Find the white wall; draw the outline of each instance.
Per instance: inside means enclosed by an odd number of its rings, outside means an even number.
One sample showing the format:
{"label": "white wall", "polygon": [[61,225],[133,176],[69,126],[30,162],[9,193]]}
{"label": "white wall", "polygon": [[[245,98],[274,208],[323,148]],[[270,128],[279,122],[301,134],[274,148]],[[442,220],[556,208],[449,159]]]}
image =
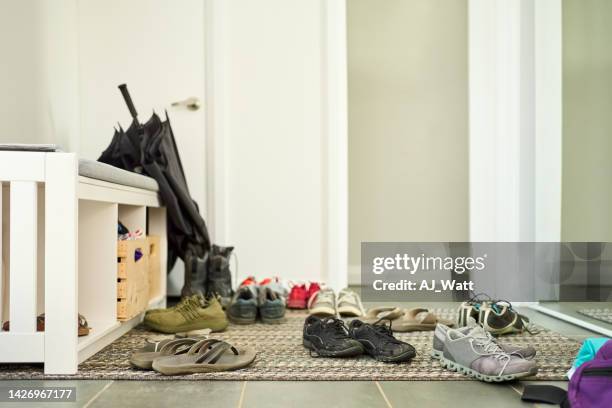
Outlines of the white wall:
{"label": "white wall", "polygon": [[227,159],[225,181],[227,208],[226,243],[235,245],[240,262],[240,273],[242,277],[252,274],[260,277],[276,275],[299,280],[319,280],[325,277],[326,248],[324,156],[325,143],[323,127],[322,80],[323,3],[309,0],[267,0],[255,2],[247,0],[233,0],[225,3],[225,55],[226,113],[225,130]]}
{"label": "white wall", "polygon": [[61,0],[50,2],[43,0],[5,0],[0,3],[0,96],[0,142],[41,143],[58,143],[66,150],[75,150],[78,146],[78,123],[79,119],[78,102],[77,32],[76,17],[77,9],[75,0]]}
{"label": "white wall", "polygon": [[468,237],[468,141],[467,2],[439,0],[387,0],[383,2],[364,0],[348,0],[349,89],[350,269],[352,282],[359,282],[360,242],[365,241],[466,241]]}
{"label": "white wall", "polygon": [[80,125],[80,156],[96,160],[109,143],[113,134],[113,128],[119,122],[126,129],[132,121],[117,86],[122,83],[127,83],[142,123],[148,120],[154,110],[164,119],[164,110],[168,110],[192,196],[199,203],[202,214],[206,214],[206,143],[204,110],[192,111],[182,108],[171,108],[171,102],[194,96],[204,101],[205,84],[205,56],[204,3],[199,0],[184,0],[179,3],[170,3],[164,0],[133,0],[128,2],[117,0],[93,1],[79,0],[78,16],[79,36],[79,86],[81,110]]}
{"label": "white wall", "polygon": [[[342,50],[343,26],[328,20],[329,2],[306,0],[249,0],[168,2],[163,0],[111,1],[62,0],[61,5],[40,0],[2,2],[0,21],[4,35],[0,36],[4,60],[0,66],[1,106],[0,141],[37,142],[61,142],[67,149],[79,151],[82,156],[95,159],[110,140],[117,121],[126,126],[131,121],[116,86],[127,81],[142,119],[146,120],[154,107],[159,113],[173,101],[195,95],[204,101],[206,87],[214,85],[216,92],[198,114],[178,109],[170,112],[191,191],[205,213],[207,202],[220,205],[211,211],[224,214],[224,224],[215,230],[218,243],[236,245],[242,277],[253,273],[259,277],[277,275],[296,280],[328,280],[329,265],[345,264],[341,244],[330,261],[328,234],[342,238],[342,200],[336,200],[336,215],[329,215],[328,188],[345,185],[328,180],[330,154],[329,135],[347,131],[341,115],[330,121],[330,109],[341,110],[343,86],[330,93],[329,83],[343,80],[342,57],[330,63],[329,53]],[[209,168],[221,170],[212,177],[223,192],[207,201],[207,146],[225,146]],[[208,81],[205,72],[222,65],[223,78],[215,77]],[[339,40],[331,49],[326,41],[331,31]],[[207,141],[205,129],[223,130]],[[343,0],[333,0],[335,13],[343,10]],[[214,33],[204,22],[222,26]],[[334,75],[329,73],[330,64],[340,67]],[[340,179],[343,172],[341,166],[333,169]],[[213,47],[213,51],[204,58],[205,47]],[[331,216],[337,217],[331,229],[329,221]],[[341,267],[335,275],[346,275]],[[338,286],[347,278],[335,279]],[[214,4],[219,7],[212,20]],[[219,123],[205,123],[213,118]]]}
{"label": "white wall", "polygon": [[612,242],[612,159],[612,92],[612,53],[609,44],[612,33],[612,2],[605,0],[563,0],[563,168],[562,235],[563,241],[595,241]]}

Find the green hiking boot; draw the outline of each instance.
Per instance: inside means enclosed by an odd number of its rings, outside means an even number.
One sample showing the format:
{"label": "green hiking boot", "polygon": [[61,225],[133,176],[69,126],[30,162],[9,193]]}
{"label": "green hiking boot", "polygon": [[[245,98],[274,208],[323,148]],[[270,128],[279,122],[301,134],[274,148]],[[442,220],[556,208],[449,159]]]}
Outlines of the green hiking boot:
{"label": "green hiking boot", "polygon": [[205,299],[200,296],[195,295],[184,299],[172,309],[161,312],[159,311],[153,312],[149,311],[145,314],[144,323],[149,327],[154,330],[165,333],[175,333],[195,330],[208,329],[215,332],[224,330],[228,325],[228,321],[219,301],[216,297]]}

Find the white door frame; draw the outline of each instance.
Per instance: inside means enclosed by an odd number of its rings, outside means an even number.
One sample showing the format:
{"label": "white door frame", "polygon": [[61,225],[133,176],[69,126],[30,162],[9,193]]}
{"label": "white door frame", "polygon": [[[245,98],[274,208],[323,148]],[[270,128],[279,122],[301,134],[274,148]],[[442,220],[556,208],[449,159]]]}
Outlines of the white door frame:
{"label": "white door frame", "polygon": [[338,290],[348,285],[348,124],[348,89],[346,0],[321,0],[324,25],[323,42],[324,54],[322,72],[324,80],[322,99],[323,132],[327,141],[327,214],[327,272],[326,281],[328,285]]}
{"label": "white door frame", "polygon": [[[319,0],[321,9],[322,95],[321,128],[323,140],[328,140],[323,146],[324,167],[323,172],[326,176],[323,185],[325,198],[322,241],[324,258],[322,262],[326,270],[322,272],[321,279],[331,287],[338,289],[346,287],[348,280],[348,113],[346,21],[346,0]],[[231,244],[231,238],[228,234],[228,195],[227,190],[228,172],[227,168],[228,150],[227,136],[230,132],[231,123],[228,116],[227,81],[225,73],[229,65],[227,58],[227,27],[231,22],[227,14],[227,0],[206,0],[205,8],[206,62],[206,89],[205,94],[207,114],[206,135],[207,147],[207,204],[209,225],[214,242],[221,244]]]}
{"label": "white door frame", "polygon": [[511,242],[560,241],[561,235],[561,62],[561,0],[470,0],[469,5],[470,181],[470,241],[507,241]]}

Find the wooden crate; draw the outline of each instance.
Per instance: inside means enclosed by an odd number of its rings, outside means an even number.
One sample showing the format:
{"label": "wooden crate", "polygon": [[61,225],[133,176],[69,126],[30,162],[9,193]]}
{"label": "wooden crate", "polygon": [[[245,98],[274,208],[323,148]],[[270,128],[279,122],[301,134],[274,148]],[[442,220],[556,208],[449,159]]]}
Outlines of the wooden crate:
{"label": "wooden crate", "polygon": [[[117,319],[123,321],[128,320],[142,312],[147,308],[149,300],[149,276],[148,261],[149,245],[147,239],[137,239],[139,240],[118,241],[117,250],[118,265],[117,272]],[[137,249],[141,250],[143,255],[137,262],[135,259],[135,253]]]}
{"label": "wooden crate", "polygon": [[161,241],[159,236],[149,236],[147,237],[149,253],[148,263],[149,283],[149,301],[161,295],[161,281],[162,277],[160,259],[160,243]]}

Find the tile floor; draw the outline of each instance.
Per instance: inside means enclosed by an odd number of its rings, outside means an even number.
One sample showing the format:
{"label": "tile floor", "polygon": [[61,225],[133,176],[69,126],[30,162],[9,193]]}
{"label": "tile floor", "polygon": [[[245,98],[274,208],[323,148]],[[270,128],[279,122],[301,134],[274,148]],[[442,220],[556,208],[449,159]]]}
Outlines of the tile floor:
{"label": "tile floor", "polygon": [[[524,403],[520,400],[523,385],[530,382],[518,382],[506,384],[487,384],[474,381],[448,382],[288,382],[259,382],[125,381],[0,381],[0,387],[14,385],[38,387],[43,386],[74,386],[77,390],[77,401],[73,403],[20,404],[10,403],[0,403],[0,407],[26,407],[30,406],[59,408],[64,407],[159,407],[204,406],[208,408],[221,407],[289,407],[293,408],[318,406],[359,408],[364,407],[426,407],[430,408],[449,407],[453,408],[486,406],[505,407],[535,407],[540,405]],[[532,310],[522,309],[535,323],[581,341],[594,334],[586,330],[547,316]],[[566,387],[566,382],[556,382],[552,384]],[[435,308],[449,306],[445,304],[436,304]]]}

